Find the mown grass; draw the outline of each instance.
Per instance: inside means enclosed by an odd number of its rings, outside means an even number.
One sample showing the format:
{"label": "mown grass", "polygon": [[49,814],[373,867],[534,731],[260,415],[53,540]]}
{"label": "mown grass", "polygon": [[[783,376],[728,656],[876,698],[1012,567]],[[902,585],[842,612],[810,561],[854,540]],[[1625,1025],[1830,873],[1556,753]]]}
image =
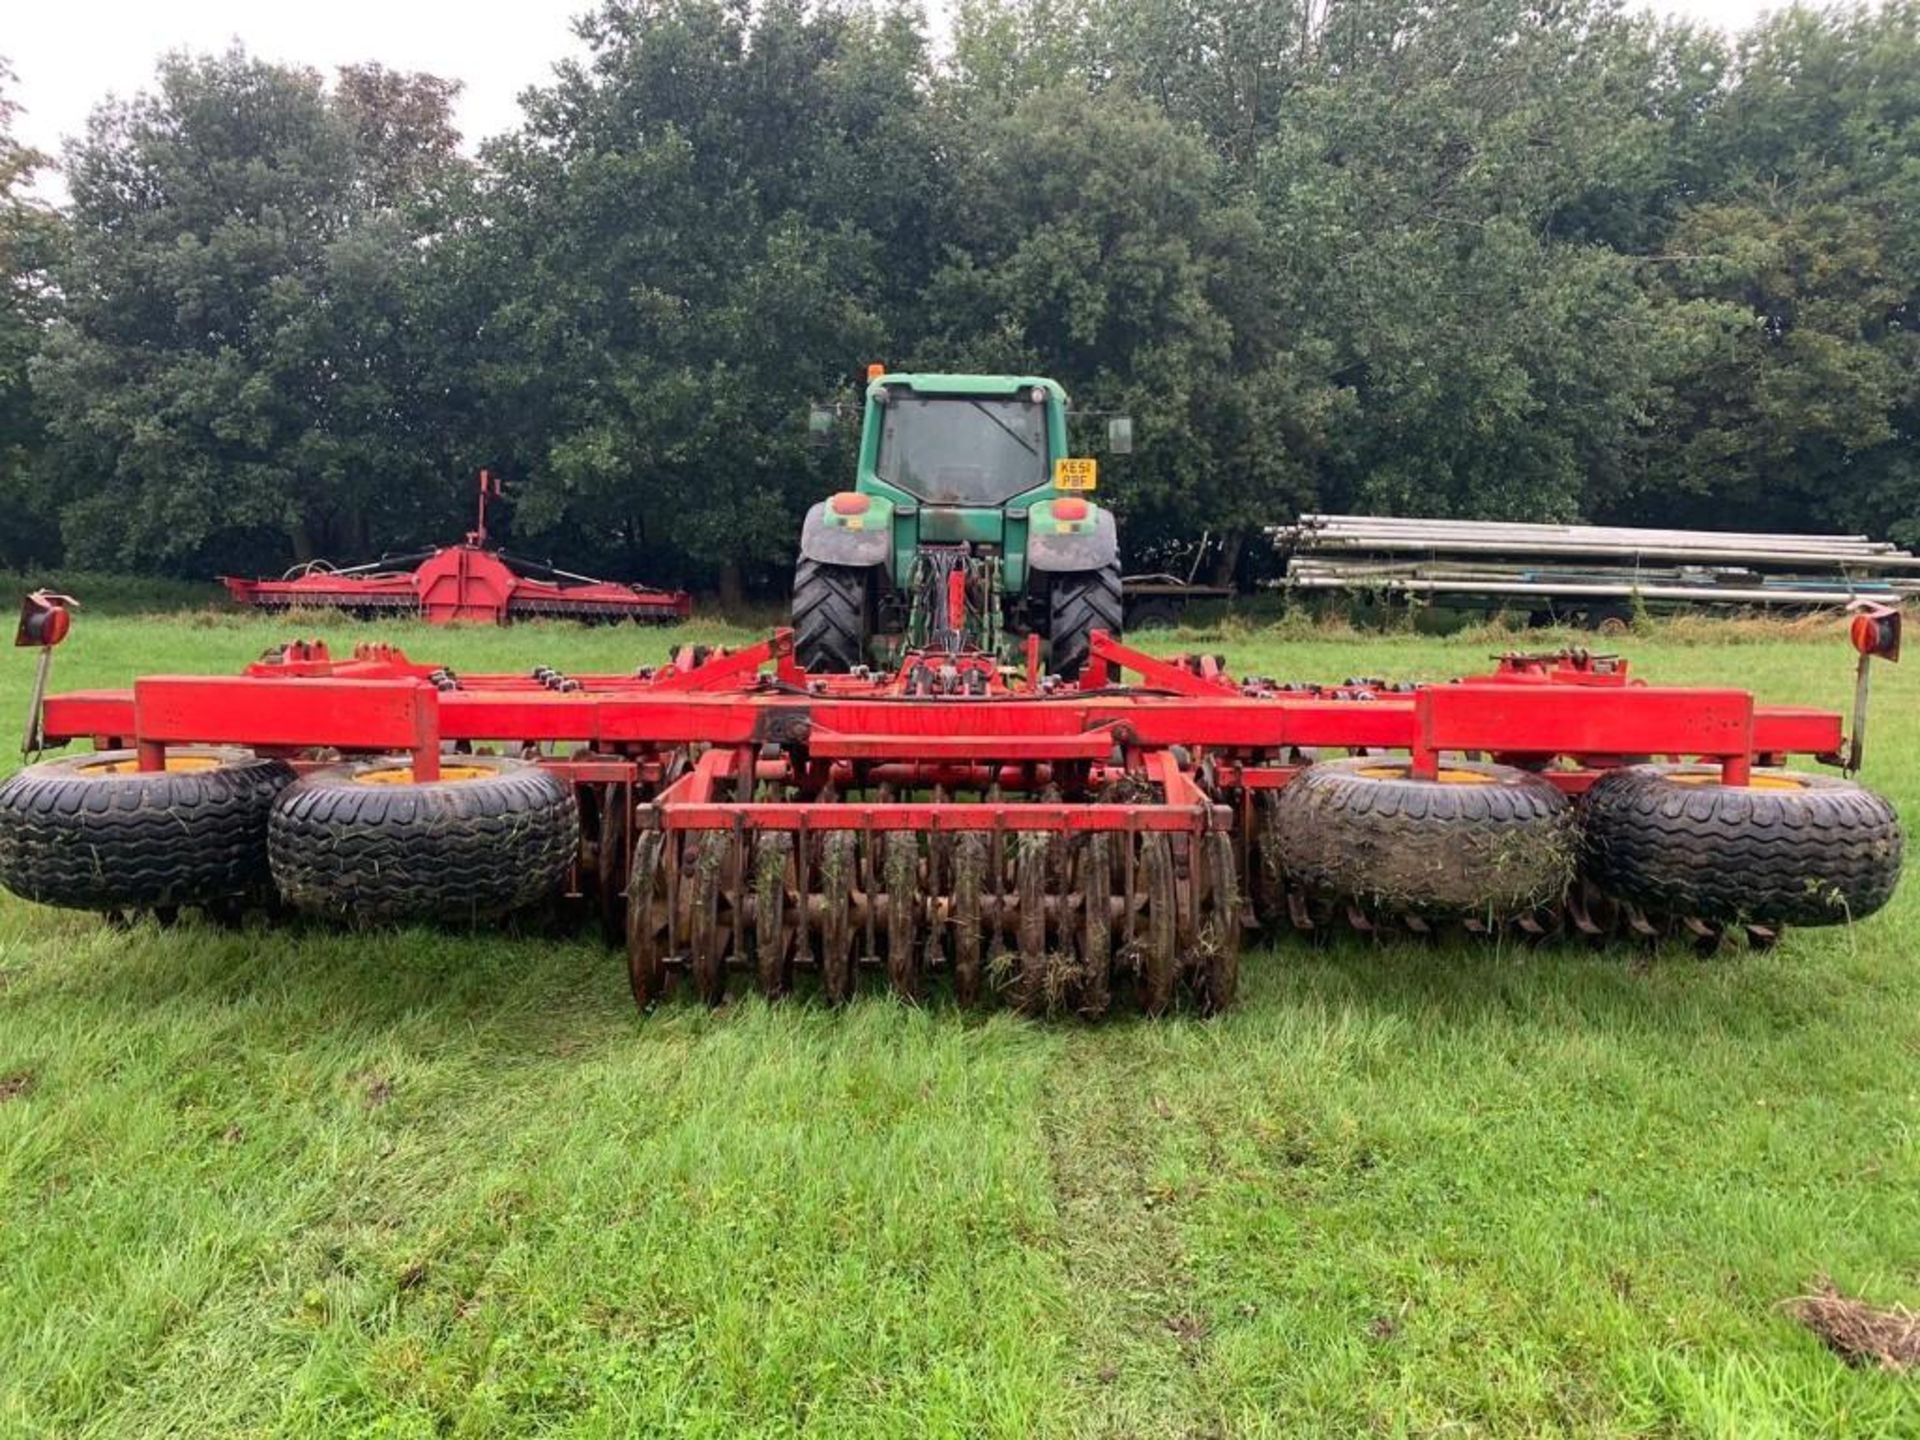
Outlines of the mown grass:
{"label": "mown grass", "polygon": [[[1920,1432],[1914,1381],[1844,1368],[1777,1307],[1821,1273],[1880,1302],[1920,1299],[1918,890],[1855,931],[1797,932],[1773,953],[1722,956],[1289,944],[1249,956],[1242,1004],[1224,1019],[1049,1025],[868,996],[846,1012],[742,999],[712,1015],[682,1001],[638,1019],[616,960],[585,934],[109,929],[95,919],[0,902],[0,1286],[0,1429],[10,1434],[581,1435],[1884,1435]],[[1847,692],[1848,657],[1838,637],[1745,629],[1629,641],[1650,679],[1746,683],[1774,702],[1834,703]],[[153,621],[84,618],[58,665],[62,686],[115,684],[138,670],[232,670],[291,627],[203,612]],[[1164,639],[1229,651],[1238,670],[1314,679],[1365,673],[1438,677],[1475,668],[1503,636],[1362,638],[1297,626]],[[662,655],[667,635],[630,631],[373,629],[325,621],[335,639],[386,637],[459,668],[623,668]],[[1869,779],[1917,813],[1920,673],[1883,669]],[[0,668],[0,716],[24,711],[29,657]]]}

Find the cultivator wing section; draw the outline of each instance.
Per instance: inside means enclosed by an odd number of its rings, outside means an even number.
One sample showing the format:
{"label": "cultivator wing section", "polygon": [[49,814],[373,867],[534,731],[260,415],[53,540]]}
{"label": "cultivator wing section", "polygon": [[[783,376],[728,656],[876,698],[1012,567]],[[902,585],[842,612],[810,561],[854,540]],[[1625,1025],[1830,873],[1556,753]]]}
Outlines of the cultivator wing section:
{"label": "cultivator wing section", "polygon": [[[1490,673],[1442,685],[1298,684],[1230,677],[1217,657],[1153,658],[1097,634],[1075,682],[964,651],[910,654],[896,672],[814,675],[797,666],[785,631],[742,651],[684,648],[669,664],[622,675],[570,675],[544,664],[519,675],[463,675],[375,646],[338,661],[317,642],[284,646],[235,677],[147,676],[127,690],[52,696],[40,729],[50,743],[90,739],[97,754],[30,768],[0,788],[0,881],[35,900],[119,911],[234,910],[271,896],[306,912],[356,923],[483,920],[546,896],[590,907],[626,955],[635,999],[650,1007],[678,984],[709,1005],[754,989],[772,998],[802,987],[842,1004],[868,982],[913,1002],[946,983],[965,1003],[994,996],[1036,1015],[1224,1008],[1235,998],[1243,933],[1659,940],[1772,942],[1783,926],[1858,920],[1886,903],[1900,872],[1902,833],[1887,802],[1843,778],[1787,768],[1793,756],[1839,763],[1842,722],[1830,712],[1758,706],[1739,689],[1646,687],[1611,656],[1506,655]],[[166,842],[114,828],[112,854],[165,849],[119,870],[94,863],[110,817],[161,807],[170,819]]]}

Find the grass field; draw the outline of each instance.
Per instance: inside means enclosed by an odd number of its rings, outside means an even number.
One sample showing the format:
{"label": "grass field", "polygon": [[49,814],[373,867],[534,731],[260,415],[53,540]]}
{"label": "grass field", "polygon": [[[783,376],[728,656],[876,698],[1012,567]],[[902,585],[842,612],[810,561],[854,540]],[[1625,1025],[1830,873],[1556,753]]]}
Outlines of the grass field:
{"label": "grass field", "polygon": [[[1295,945],[1248,955],[1241,1005],[1224,1019],[1047,1024],[868,997],[846,1012],[741,999],[714,1014],[681,1002],[637,1018],[617,960],[589,936],[109,928],[92,918],[0,902],[0,1433],[30,1435],[1715,1435],[1920,1435],[1920,1381],[1845,1368],[1778,1308],[1821,1275],[1882,1304],[1920,1299],[1920,886],[1887,911],[1853,931],[1796,932],[1773,953],[1721,957]],[[1806,638],[1694,625],[1626,643],[1650,679],[1748,684],[1774,702],[1840,703],[1851,656],[1832,629]],[[139,670],[232,670],[286,632],[285,624],[195,615],[82,619],[57,668],[62,686],[117,684]],[[1205,638],[1243,670],[1322,680],[1359,672],[1434,678],[1479,667],[1493,642],[1266,631]],[[664,651],[658,632],[378,630],[458,669],[626,667]],[[1920,814],[1920,667],[1881,671],[1869,780]],[[29,656],[0,666],[0,718],[25,710]]]}

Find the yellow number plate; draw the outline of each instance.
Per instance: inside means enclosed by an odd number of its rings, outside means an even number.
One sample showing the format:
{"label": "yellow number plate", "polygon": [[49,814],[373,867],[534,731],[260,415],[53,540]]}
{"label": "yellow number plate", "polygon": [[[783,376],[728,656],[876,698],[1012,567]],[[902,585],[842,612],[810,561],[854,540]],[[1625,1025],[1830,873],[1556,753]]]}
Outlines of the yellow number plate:
{"label": "yellow number plate", "polygon": [[1054,488],[1066,491],[1092,491],[1097,488],[1098,470],[1097,460],[1093,458],[1063,458],[1056,460],[1054,471]]}

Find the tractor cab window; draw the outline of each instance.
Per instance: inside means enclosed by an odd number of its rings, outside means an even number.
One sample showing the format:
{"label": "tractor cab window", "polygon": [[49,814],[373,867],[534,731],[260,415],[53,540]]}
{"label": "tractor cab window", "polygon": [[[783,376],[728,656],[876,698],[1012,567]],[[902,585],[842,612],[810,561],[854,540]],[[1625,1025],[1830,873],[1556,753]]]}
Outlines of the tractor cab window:
{"label": "tractor cab window", "polygon": [[966,396],[922,396],[896,392],[884,407],[876,470],[879,477],[932,504],[994,506],[1048,481],[1045,405],[1024,399]]}

